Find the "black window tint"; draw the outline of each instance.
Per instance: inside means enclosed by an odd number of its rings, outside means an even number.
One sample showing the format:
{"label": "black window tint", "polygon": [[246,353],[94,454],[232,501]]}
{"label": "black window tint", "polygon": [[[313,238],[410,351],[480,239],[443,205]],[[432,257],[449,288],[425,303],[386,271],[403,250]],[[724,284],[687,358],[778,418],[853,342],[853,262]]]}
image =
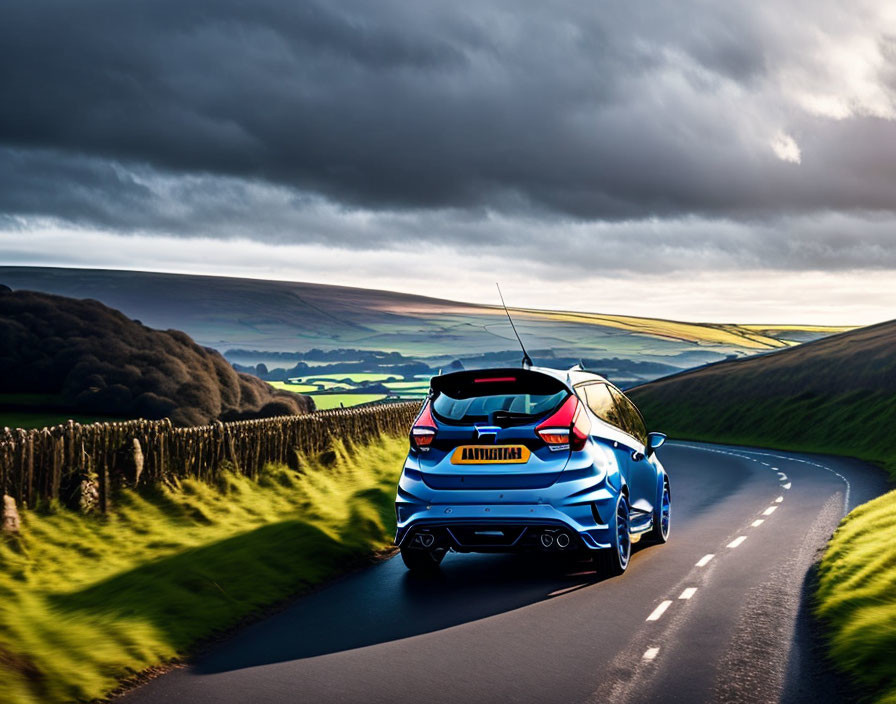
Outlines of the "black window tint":
{"label": "black window tint", "polygon": [[584,386],[585,401],[593,413],[599,418],[613,425],[624,429],[625,427],[621,416],[606,384],[600,383],[597,383]]}
{"label": "black window tint", "polygon": [[632,402],[620,392],[612,387],[611,393],[618,406],[621,416],[623,424],[623,429],[642,443],[646,445],[647,439],[647,433],[645,424],[639,412]]}

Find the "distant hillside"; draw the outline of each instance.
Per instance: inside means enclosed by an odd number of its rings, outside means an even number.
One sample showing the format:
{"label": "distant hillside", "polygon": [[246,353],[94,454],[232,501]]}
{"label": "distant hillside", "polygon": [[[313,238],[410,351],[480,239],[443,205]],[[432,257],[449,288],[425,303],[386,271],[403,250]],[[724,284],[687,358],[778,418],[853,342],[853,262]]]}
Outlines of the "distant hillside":
{"label": "distant hillside", "polygon": [[217,419],[225,420],[305,412],[314,408],[309,398],[286,391],[277,391],[255,377],[237,373],[218,352],[198,346],[187,334],[175,330],[159,331],[147,327],[98,302],[30,292],[12,292],[0,286],[0,409],[26,410],[31,407],[113,417],[171,418],[178,425],[204,424]]}
{"label": "distant hillside", "polygon": [[[515,350],[517,345],[501,308],[384,291],[304,283],[122,271],[21,267],[0,267],[0,285],[99,300],[152,327],[183,329],[201,344],[221,350],[236,349],[260,351],[258,358],[238,360],[243,364],[271,363],[263,353],[300,352],[349,348],[401,352],[404,356],[432,358],[435,367],[459,357]],[[560,358],[620,359],[669,364],[681,370],[711,361],[783,347],[842,330],[815,326],[747,326],[691,323],[590,313],[512,309],[523,337],[531,349],[550,350]]]}
{"label": "distant hillside", "polygon": [[893,445],[893,429],[896,425],[896,320],[840,334],[792,348],[756,357],[719,363],[662,379],[628,390],[644,413],[651,428],[685,438],[844,454],[879,462],[896,472],[896,452]]}

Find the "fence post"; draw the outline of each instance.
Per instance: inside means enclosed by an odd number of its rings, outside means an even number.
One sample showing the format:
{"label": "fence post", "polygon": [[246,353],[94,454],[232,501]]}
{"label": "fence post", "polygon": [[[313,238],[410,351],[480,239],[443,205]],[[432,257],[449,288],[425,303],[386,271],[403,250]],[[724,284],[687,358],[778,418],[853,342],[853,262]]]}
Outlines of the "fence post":
{"label": "fence post", "polygon": [[35,431],[29,431],[25,439],[26,469],[27,477],[25,501],[27,507],[33,507],[35,503],[34,490],[34,443]]}
{"label": "fence post", "polygon": [[2,532],[6,533],[15,534],[19,533],[21,525],[19,515],[16,506],[15,498],[4,493],[3,497],[2,520]]}

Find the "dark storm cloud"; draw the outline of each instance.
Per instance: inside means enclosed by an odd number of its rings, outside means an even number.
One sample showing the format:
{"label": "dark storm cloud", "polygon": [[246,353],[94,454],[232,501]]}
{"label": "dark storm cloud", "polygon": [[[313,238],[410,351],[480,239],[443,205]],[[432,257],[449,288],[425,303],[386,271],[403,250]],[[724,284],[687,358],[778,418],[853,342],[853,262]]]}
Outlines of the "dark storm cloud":
{"label": "dark storm cloud", "polygon": [[[550,223],[697,218],[754,225],[760,245],[773,219],[842,213],[867,216],[893,212],[896,187],[896,125],[891,114],[896,52],[864,4],[845,13],[836,3],[782,3],[773,14],[750,3],[502,2],[353,2],[110,0],[6,2],[0,12],[0,211],[8,218],[46,218],[109,230],[252,237],[269,241],[331,241],[350,246],[399,238],[406,232],[462,243],[484,235],[494,244],[514,240],[502,227],[489,227],[488,213]],[[843,107],[825,107],[845,86],[836,82],[843,66],[823,63],[839,33],[846,37],[867,35],[884,56],[873,85],[850,79]],[[386,222],[374,227],[347,227],[339,209],[387,213]],[[779,159],[770,145],[779,133],[795,145]],[[748,249],[743,256],[768,261],[776,248]],[[708,249],[725,248],[727,240],[704,230]],[[649,223],[632,242],[651,242]],[[394,226],[401,212],[414,218]]]}

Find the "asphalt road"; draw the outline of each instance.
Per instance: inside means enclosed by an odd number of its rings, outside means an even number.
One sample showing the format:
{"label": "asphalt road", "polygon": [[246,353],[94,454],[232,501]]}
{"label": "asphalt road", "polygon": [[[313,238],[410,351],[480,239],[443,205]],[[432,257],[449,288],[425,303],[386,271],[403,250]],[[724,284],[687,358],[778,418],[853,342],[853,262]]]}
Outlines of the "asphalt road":
{"label": "asphalt road", "polygon": [[882,473],[860,462],[844,459],[691,443],[669,443],[659,452],[673,484],[673,523],[669,544],[637,549],[625,576],[599,582],[584,564],[565,564],[532,556],[448,555],[437,578],[420,578],[407,573],[399,557],[352,575],[298,601],[279,614],[250,627],[204,654],[191,667],[175,670],[124,696],[125,701],[136,703],[321,702],[502,702],[844,702],[856,695],[824,666],[816,626],[807,607],[815,559],[846,510],[887,490]]}

